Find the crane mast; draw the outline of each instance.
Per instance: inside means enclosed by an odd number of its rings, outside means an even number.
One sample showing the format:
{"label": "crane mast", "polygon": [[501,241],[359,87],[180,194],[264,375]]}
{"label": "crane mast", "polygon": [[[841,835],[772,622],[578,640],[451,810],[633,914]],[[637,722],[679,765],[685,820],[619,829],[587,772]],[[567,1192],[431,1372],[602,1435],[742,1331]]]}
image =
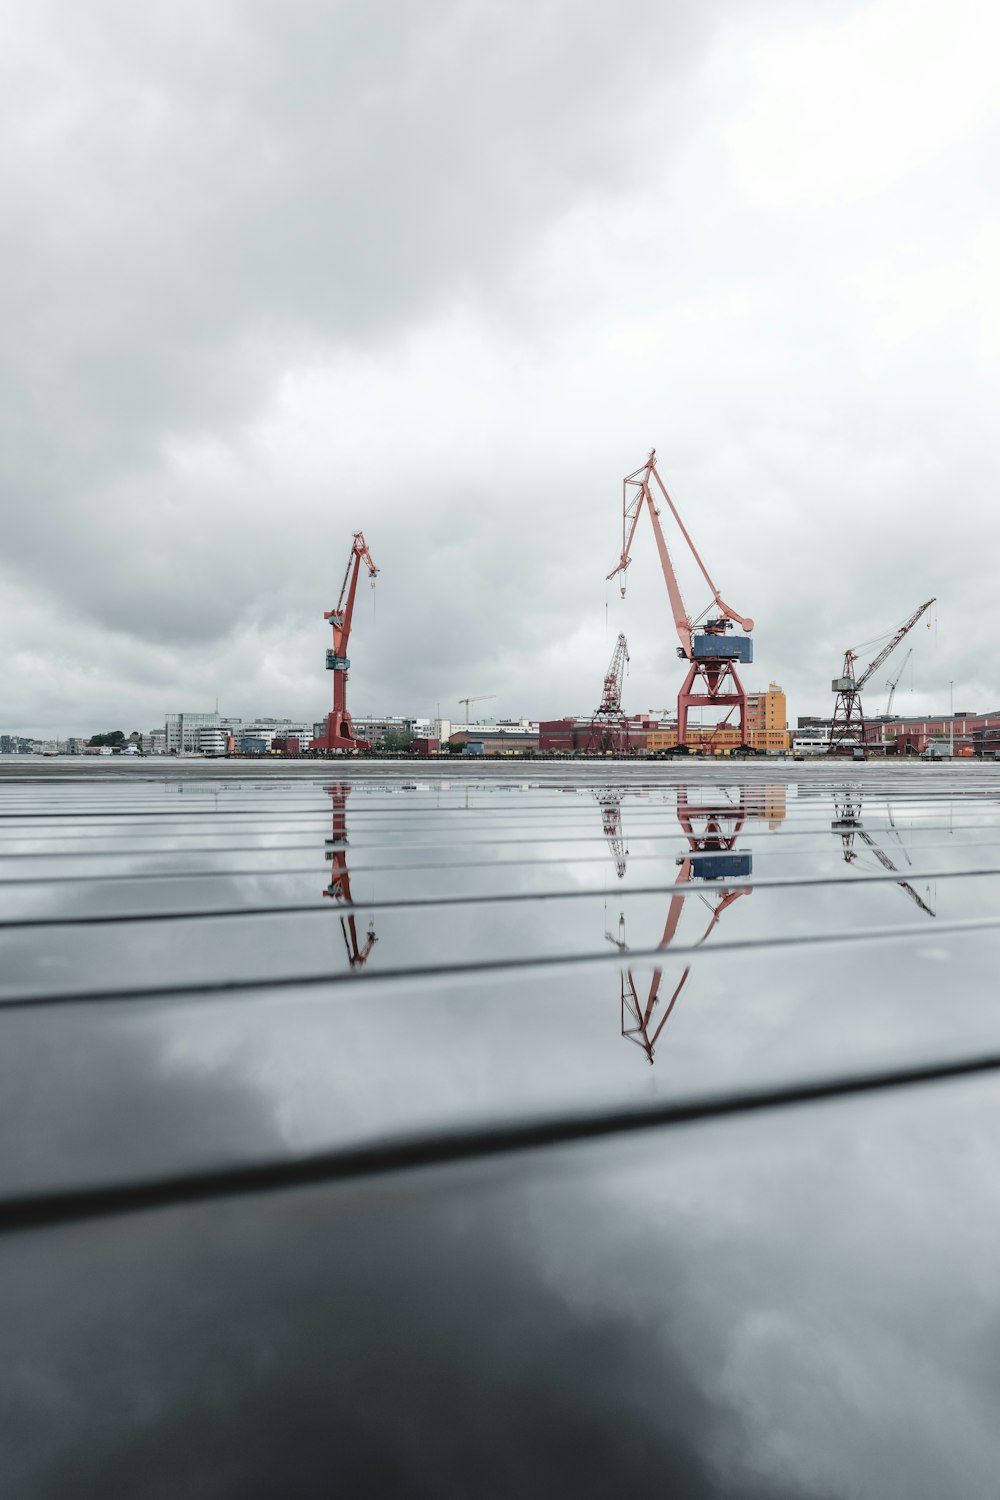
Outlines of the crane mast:
{"label": "crane mast", "polygon": [[621,705],[624,674],[629,658],[626,636],[620,633],[604,680],[601,704],[593,715],[587,753],[603,753],[620,754],[627,753],[629,748],[628,722],[623,713]]}
{"label": "crane mast", "polygon": [[[694,706],[728,706],[728,715],[738,707],[741,744],[747,744],[747,698],[734,663],[752,661],[752,618],[742,616],[724,601],[695,546],[659,474],[653,449],[644,465],[623,480],[622,549],[618,565],[606,576],[610,579],[622,575],[621,594],[625,595],[624,577],[631,560],[631,549],[642,508],[647,506],[679,642],[677,656],[692,663],[678,695],[677,745],[680,753],[687,753],[688,711]],[[717,614],[705,619],[702,626],[693,620],[686,609],[651,489],[654,480],[711,592]],[[736,626],[746,634],[727,634]]]}
{"label": "crane mast", "polygon": [[935,601],[933,597],[923,604],[906,620],[863,672],[857,677],[854,668],[859,656],[851,649],[845,650],[842,675],[832,680],[832,690],[836,695],[834,712],[831,722],[827,746],[827,754],[843,753],[864,744],[865,724],[860,695],[861,690],[908,633]]}
{"label": "crane mast", "polygon": [[324,619],[329,620],[333,633],[333,647],[326,652],[326,669],[333,671],[333,712],[328,715],[325,734],[310,743],[310,749],[322,751],[353,752],[370,748],[369,742],[355,738],[346,699],[346,688],[350,663],[347,653],[361,562],[365,563],[373,586],[378,570],[372,559],[363,532],[354,535],[338,603],[335,609],[324,613]]}

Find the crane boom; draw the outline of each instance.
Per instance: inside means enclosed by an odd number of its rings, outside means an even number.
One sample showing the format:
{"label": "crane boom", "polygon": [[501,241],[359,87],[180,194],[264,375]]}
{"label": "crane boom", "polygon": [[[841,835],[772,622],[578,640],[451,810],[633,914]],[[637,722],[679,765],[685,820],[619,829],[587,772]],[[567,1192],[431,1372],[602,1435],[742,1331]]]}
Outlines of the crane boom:
{"label": "crane boom", "polygon": [[[859,827],[857,831],[860,837],[872,851],[879,862],[887,871],[898,875],[899,871],[888,855],[881,848],[864,828]],[[914,888],[906,879],[901,877],[896,883],[907,893],[919,908],[931,917],[935,916],[934,912]]]}
{"label": "crane boom", "polygon": [[856,682],[856,691],[860,691],[865,684],[880,667],[936,599],[932,598],[921,605],[900,628],[874,659]]}
{"label": "crane boom", "polygon": [[458,699],[460,705],[464,705],[465,711],[465,723],[469,724],[469,709],[471,704],[477,702],[495,698],[497,694],[483,694]]}

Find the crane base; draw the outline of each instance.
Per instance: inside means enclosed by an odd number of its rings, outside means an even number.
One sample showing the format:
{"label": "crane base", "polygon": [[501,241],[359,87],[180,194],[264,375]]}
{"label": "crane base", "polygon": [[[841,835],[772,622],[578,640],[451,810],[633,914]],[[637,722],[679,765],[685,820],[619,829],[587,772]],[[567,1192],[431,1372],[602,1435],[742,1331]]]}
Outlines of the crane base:
{"label": "crane base", "polygon": [[347,714],[335,713],[327,716],[326,733],[310,741],[309,750],[314,753],[324,754],[337,753],[356,753],[369,750],[371,746],[369,741],[355,737],[350,719]]}

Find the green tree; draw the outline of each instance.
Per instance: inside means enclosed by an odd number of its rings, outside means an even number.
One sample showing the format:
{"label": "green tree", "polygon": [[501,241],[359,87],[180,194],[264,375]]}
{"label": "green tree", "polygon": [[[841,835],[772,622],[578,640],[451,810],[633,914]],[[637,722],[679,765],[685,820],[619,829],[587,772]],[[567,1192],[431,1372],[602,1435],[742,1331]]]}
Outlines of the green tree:
{"label": "green tree", "polygon": [[401,752],[408,750],[412,743],[413,736],[409,731],[397,730],[386,730],[378,742],[378,747],[384,750]]}
{"label": "green tree", "polygon": [[88,742],[90,746],[119,746],[125,743],[125,734],[120,729],[93,735]]}

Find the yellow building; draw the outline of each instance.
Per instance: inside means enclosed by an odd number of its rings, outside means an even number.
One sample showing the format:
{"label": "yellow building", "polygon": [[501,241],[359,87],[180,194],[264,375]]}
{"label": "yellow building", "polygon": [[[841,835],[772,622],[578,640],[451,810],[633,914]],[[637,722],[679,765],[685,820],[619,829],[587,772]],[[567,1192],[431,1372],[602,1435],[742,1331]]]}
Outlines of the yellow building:
{"label": "yellow building", "polygon": [[753,748],[773,753],[788,752],[790,741],[787,724],[787,704],[786,695],[779,685],[772,681],[766,691],[749,693],[747,697],[747,722],[748,742]]}

